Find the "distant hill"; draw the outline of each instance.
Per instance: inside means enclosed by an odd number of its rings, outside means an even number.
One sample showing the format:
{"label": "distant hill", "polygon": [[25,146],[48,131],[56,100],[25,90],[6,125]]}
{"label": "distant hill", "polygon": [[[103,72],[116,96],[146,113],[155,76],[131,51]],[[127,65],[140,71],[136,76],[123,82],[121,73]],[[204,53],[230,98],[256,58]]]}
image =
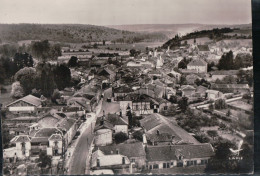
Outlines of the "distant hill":
{"label": "distant hill", "polygon": [[194,40],[194,41],[199,38],[207,38],[211,40],[212,41],[218,41],[226,39],[252,39],[252,31],[250,28],[250,27],[238,25],[237,26],[220,28],[219,26],[216,28],[210,29],[215,26],[213,26],[202,30],[197,30],[193,32],[188,33],[184,35],[176,35],[161,46],[164,48],[168,48],[169,47],[173,49],[175,49],[181,46],[182,41],[186,41],[186,44],[184,43],[183,45],[187,45],[187,40]]}
{"label": "distant hill", "polygon": [[96,42],[104,41],[112,41],[127,42],[131,43],[135,42],[152,41],[164,41],[168,39],[164,34],[158,33],[151,33],[143,35],[139,33],[126,31],[124,30],[119,30],[101,26],[88,25],[74,24],[0,24],[0,41],[5,42],[15,42],[23,40],[45,40],[45,39],[53,41],[68,43]]}
{"label": "distant hill", "polygon": [[201,30],[210,30],[214,28],[222,28],[226,27],[235,28],[251,28],[252,25],[251,24],[231,25],[221,25],[201,24],[197,24],[193,23],[195,24],[147,24],[119,25],[111,25],[106,27],[108,27],[120,30],[125,30],[134,32],[138,32],[149,33],[156,32],[165,34],[167,37],[171,38],[175,36],[177,34],[185,35],[185,34],[196,31],[196,30],[200,31]]}

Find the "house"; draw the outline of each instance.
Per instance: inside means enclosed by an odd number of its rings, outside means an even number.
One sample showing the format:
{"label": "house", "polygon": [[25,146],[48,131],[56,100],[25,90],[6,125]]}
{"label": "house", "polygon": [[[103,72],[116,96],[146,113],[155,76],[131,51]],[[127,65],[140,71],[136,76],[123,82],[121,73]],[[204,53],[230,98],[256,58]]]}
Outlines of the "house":
{"label": "house", "polygon": [[42,100],[39,98],[32,95],[28,95],[15,101],[11,103],[6,106],[10,112],[18,114],[21,113],[33,113],[37,112],[37,108],[43,107],[42,106]]}
{"label": "house", "polygon": [[63,113],[68,117],[80,117],[85,115],[86,113],[86,112],[81,106],[77,107],[79,106],[64,106],[66,107],[62,107],[61,112]]}
{"label": "house", "polygon": [[60,129],[65,133],[63,137],[64,137],[65,146],[67,147],[68,144],[70,144],[77,131],[78,127],[78,124],[77,124],[75,119],[65,118],[61,120],[56,124],[56,127]]}
{"label": "house", "polygon": [[206,93],[206,97],[211,100],[216,100],[220,98],[224,98],[224,94],[222,92],[215,90],[207,90]]}
{"label": "house", "polygon": [[224,93],[239,93],[241,94],[250,93],[250,88],[248,84],[212,84],[211,87],[211,89],[220,91]]}
{"label": "house", "polygon": [[166,75],[169,75],[170,77],[174,77],[178,82],[180,80],[181,74],[173,70]]}
{"label": "house", "polygon": [[109,83],[112,83],[115,79],[116,73],[113,71],[107,68],[103,68],[98,72],[98,76],[103,76],[109,80]]}
{"label": "house", "polygon": [[162,76],[162,73],[158,70],[153,70],[149,72],[148,71],[148,75],[153,78],[156,78],[154,77],[158,78]]}
{"label": "house", "polygon": [[208,45],[197,45],[197,49],[199,53],[204,54],[210,54],[210,50]]}
{"label": "house", "polygon": [[154,169],[164,169],[176,167],[186,167],[200,165],[205,165],[207,164],[209,159],[214,155],[214,151],[212,145],[207,143],[202,143],[204,144],[194,144],[176,145],[152,146],[148,146],[146,151],[147,161],[147,169],[153,170]]}
{"label": "house", "polygon": [[30,156],[31,144],[31,140],[28,135],[18,135],[20,136],[16,136],[12,139],[11,139],[10,143],[15,145],[15,147],[12,147],[8,149],[4,149],[3,153],[3,157],[6,158],[19,158],[23,159]]}
{"label": "house", "polygon": [[196,87],[195,96],[198,97],[205,98],[207,93],[208,88],[200,85],[201,86]]}
{"label": "house", "polygon": [[123,86],[112,88],[112,94],[114,97],[114,98],[116,102],[118,98],[123,97],[124,97],[128,94],[134,91],[131,89],[131,88],[124,85],[125,86]]}
{"label": "house", "polygon": [[49,145],[47,149],[47,155],[54,156],[61,155],[63,151],[63,142],[61,134],[53,134],[48,138],[49,144]]}
{"label": "house", "polygon": [[150,145],[169,145],[173,143],[174,136],[168,133],[160,133],[160,132],[158,129],[157,132],[154,134],[155,133],[149,134],[146,135],[147,144]]}
{"label": "house", "polygon": [[182,96],[185,97],[190,97],[194,94],[196,89],[192,86],[188,85],[183,85],[182,87],[181,85]]}
{"label": "house", "polygon": [[[199,144],[199,142],[192,136],[186,131],[180,127],[172,123],[168,123],[168,121],[164,121],[163,118],[166,118],[159,114],[152,114],[150,115],[146,115],[145,118],[141,119],[140,122],[141,126],[145,132],[145,136],[162,134],[167,134],[165,138],[166,139],[170,138],[169,137],[168,134],[171,135],[172,139],[171,143],[175,145],[180,144]],[[167,140],[162,140],[159,138],[160,140],[157,141],[157,145],[159,145],[159,142],[163,144],[164,142],[168,144],[169,144],[169,141]],[[148,145],[152,144],[154,143],[148,143]],[[154,145],[156,144],[155,142]]]}
{"label": "house", "polygon": [[154,63],[151,62],[147,60],[148,61],[143,61],[139,60],[141,61],[130,61],[125,65],[128,67],[138,67],[153,68],[154,67]]}
{"label": "house", "polygon": [[207,64],[208,66],[207,62],[203,61],[205,60],[199,59],[195,59],[191,61],[187,66],[187,70],[192,71],[195,73],[207,73]]}
{"label": "house", "polygon": [[129,168],[130,164],[130,160],[125,156],[120,154],[113,154],[105,155],[102,151],[98,149],[98,150],[93,153],[92,152],[91,163],[91,168],[92,170],[109,169],[115,169],[119,170]]}
{"label": "house", "polygon": [[217,70],[219,71],[215,71],[209,72],[209,76],[207,78],[208,81],[216,81],[218,78],[218,80],[222,80],[226,77],[228,76],[232,76],[232,77],[236,78],[239,71],[240,70]]}
{"label": "house", "polygon": [[101,146],[97,148],[97,147],[93,150],[95,151],[99,150],[98,149],[103,152],[104,155],[119,154],[126,156],[130,161],[132,163],[134,163],[134,167],[141,169],[142,167],[146,165],[146,155],[144,147],[142,143],[143,142],[137,142],[135,143],[124,143],[115,145]]}
{"label": "house", "polygon": [[94,144],[97,146],[102,146],[112,144],[113,140],[112,136],[113,132],[113,125],[103,118],[101,118],[96,124],[95,128],[94,129],[95,136],[94,140]]}
{"label": "house", "polygon": [[54,127],[55,127],[56,124],[62,119],[63,119],[62,117],[58,115],[52,114],[50,112],[46,114],[39,118],[38,123],[38,124],[41,128]]}
{"label": "house", "polygon": [[116,114],[108,114],[106,118],[105,116],[105,118],[109,123],[113,125],[113,132],[116,133],[122,132],[128,135],[128,123],[122,118],[122,114],[121,116]]}
{"label": "house", "polygon": [[194,85],[196,80],[199,79],[197,80],[201,80],[201,79],[198,75],[194,74],[190,74],[186,76],[186,78],[187,84],[192,85]]}

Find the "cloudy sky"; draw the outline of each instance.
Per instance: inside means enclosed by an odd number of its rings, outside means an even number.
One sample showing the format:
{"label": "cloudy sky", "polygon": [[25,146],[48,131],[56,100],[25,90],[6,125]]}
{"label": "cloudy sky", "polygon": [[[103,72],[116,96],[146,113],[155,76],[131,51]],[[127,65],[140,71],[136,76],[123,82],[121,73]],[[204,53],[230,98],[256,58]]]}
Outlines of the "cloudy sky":
{"label": "cloudy sky", "polygon": [[0,0],[0,23],[70,23],[83,24],[106,25],[131,24],[178,24],[191,23],[214,24],[238,24],[251,23],[251,0]]}

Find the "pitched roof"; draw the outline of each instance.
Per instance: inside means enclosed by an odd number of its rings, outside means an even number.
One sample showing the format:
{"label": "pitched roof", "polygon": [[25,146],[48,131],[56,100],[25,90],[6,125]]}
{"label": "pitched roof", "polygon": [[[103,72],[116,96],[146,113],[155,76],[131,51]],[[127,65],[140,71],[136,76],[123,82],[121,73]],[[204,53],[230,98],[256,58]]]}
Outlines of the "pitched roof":
{"label": "pitched roof", "polygon": [[208,45],[197,45],[197,46],[200,52],[201,51],[210,51]]}
{"label": "pitched roof", "polygon": [[23,101],[37,107],[41,105],[41,99],[32,95],[28,95],[15,101],[7,105],[7,107],[17,102],[22,101]]}
{"label": "pitched roof", "polygon": [[240,89],[249,89],[249,85],[247,84],[212,84],[212,88],[211,86],[212,89],[217,88],[235,89],[239,88]]}
{"label": "pitched roof", "polygon": [[48,140],[60,140],[58,141],[62,140],[62,136],[59,134],[52,134]]}
{"label": "pitched roof", "polygon": [[34,134],[34,137],[47,137],[47,138],[51,136],[52,134],[61,133],[61,131],[57,128],[43,128],[41,129]]}
{"label": "pitched roof", "polygon": [[[124,144],[126,143],[115,145],[102,146],[98,147],[99,149],[100,150],[106,155],[116,154],[117,150],[121,155],[127,156],[128,158],[135,157],[145,156],[146,154],[142,143],[140,142],[136,142],[138,143],[132,143]],[[97,148],[93,149],[96,150],[97,150]]]}
{"label": "pitched roof", "polygon": [[190,62],[189,63],[187,66],[207,66],[207,64],[204,60],[200,59],[195,59]]}
{"label": "pitched roof", "polygon": [[133,90],[129,87],[125,86],[121,86],[119,87],[113,88],[114,93],[126,93],[133,92]]}
{"label": "pitched roof", "polygon": [[147,140],[153,142],[171,142],[174,136],[168,133],[161,133],[157,134],[148,134],[147,136]]}
{"label": "pitched roof", "polygon": [[185,85],[181,87],[182,92],[184,90],[194,90],[196,89],[192,86],[188,85]]}
{"label": "pitched roof", "polygon": [[15,136],[10,142],[16,143],[17,142],[30,142],[31,141],[28,135],[18,135],[20,136]]}
{"label": "pitched roof", "polygon": [[116,125],[128,125],[128,124],[123,118],[116,114],[108,114],[106,118],[106,120],[110,122],[111,124],[115,126]]}
{"label": "pitched roof", "polygon": [[113,125],[107,121],[105,120],[104,119],[102,123],[101,124],[102,119],[100,117],[99,119],[96,123],[96,125],[94,129],[94,131],[96,131],[102,129],[108,129],[113,130]]}
{"label": "pitched roof", "polygon": [[63,119],[56,124],[56,127],[63,129],[65,129],[67,132],[76,122],[76,120],[72,119],[65,118]]}
{"label": "pitched roof", "polygon": [[41,142],[45,143],[43,142],[48,142],[48,137],[32,137],[31,142],[34,143],[43,143]]}
{"label": "pitched roof", "polygon": [[184,159],[202,158],[214,156],[214,151],[211,145],[212,144],[204,143],[206,144],[184,145],[177,145],[157,146],[153,146],[147,147],[147,160],[150,161],[162,161],[177,160],[178,155],[180,155],[184,157]]}

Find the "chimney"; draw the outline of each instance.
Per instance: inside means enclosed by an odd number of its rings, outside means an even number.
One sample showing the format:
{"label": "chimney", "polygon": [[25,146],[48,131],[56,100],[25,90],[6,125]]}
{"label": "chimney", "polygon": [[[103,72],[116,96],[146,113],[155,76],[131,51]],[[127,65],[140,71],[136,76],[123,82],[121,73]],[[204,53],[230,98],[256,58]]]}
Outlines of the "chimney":
{"label": "chimney", "polygon": [[125,162],[125,157],[122,157],[122,163],[124,166]]}
{"label": "chimney", "polygon": [[161,134],[160,133],[158,129],[157,131],[157,135]]}

